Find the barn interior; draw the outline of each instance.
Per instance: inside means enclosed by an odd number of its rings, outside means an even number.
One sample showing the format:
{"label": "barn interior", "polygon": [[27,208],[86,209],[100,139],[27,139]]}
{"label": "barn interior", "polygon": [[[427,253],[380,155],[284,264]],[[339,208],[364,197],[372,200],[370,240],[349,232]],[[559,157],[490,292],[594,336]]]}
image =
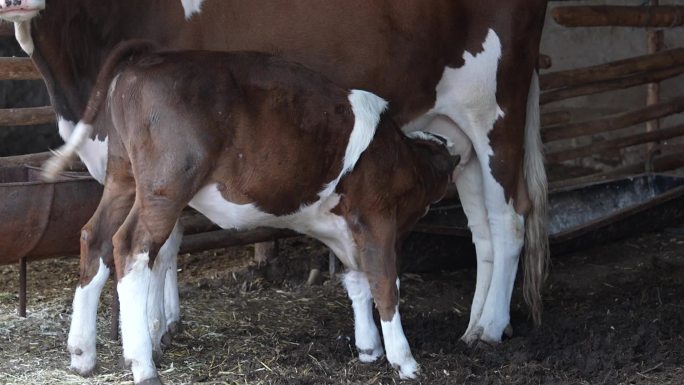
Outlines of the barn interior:
{"label": "barn interior", "polygon": [[[500,345],[468,346],[459,340],[467,326],[475,279],[475,261],[466,221],[454,192],[433,208],[406,242],[402,258],[401,308],[404,328],[422,372],[418,384],[680,384],[684,375],[684,161],[684,19],[684,8],[678,0],[549,1],[540,54],[542,132],[551,191],[551,273],[545,287],[543,325],[534,327],[517,281],[511,306],[513,334]],[[356,357],[351,306],[340,281],[341,269],[321,243],[287,231],[260,229],[248,232],[222,231],[189,210],[184,217],[187,232],[177,264],[183,327],[157,364],[167,384],[389,384],[398,382],[393,368],[384,361],[364,365]],[[132,383],[131,373],[121,369],[114,283],[108,281],[98,312],[98,367],[93,376],[84,378],[68,371],[69,357],[66,347],[74,288],[78,281],[78,231],[98,203],[73,202],[83,213],[66,228],[61,215],[46,216],[41,227],[59,229],[64,234],[27,246],[27,233],[8,219],[9,213],[26,214],[29,209],[3,198],[0,202],[0,229],[7,228],[0,251],[0,382],[10,384],[81,384]],[[0,23],[0,193],[25,187],[26,206],[50,208],[70,195],[99,188],[97,182],[79,173],[84,167],[75,162],[63,190],[50,189],[48,203],[42,203],[40,183],[37,168],[61,142],[46,89],[37,71],[15,41],[11,25]],[[600,15],[583,12],[578,6],[628,6],[645,13],[670,5],[671,18],[630,17],[615,7]]]}

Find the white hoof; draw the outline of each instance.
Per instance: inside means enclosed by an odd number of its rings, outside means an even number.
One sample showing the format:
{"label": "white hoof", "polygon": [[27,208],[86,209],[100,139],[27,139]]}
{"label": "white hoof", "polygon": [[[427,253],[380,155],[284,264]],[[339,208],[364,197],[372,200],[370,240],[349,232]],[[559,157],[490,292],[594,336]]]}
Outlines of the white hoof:
{"label": "white hoof", "polygon": [[409,357],[400,364],[396,363],[392,363],[392,365],[398,372],[401,379],[416,379],[420,373],[419,366],[413,357]]}
{"label": "white hoof", "polygon": [[94,348],[90,349],[85,349],[77,347],[74,345],[69,345],[68,349],[71,354],[71,360],[70,369],[75,372],[83,376],[87,376],[92,374],[95,368],[96,364],[96,352]]}
{"label": "white hoof", "polygon": [[383,348],[381,346],[371,349],[361,349],[357,347],[359,354],[359,361],[364,363],[368,363],[375,362],[379,358],[383,356],[384,352]]}

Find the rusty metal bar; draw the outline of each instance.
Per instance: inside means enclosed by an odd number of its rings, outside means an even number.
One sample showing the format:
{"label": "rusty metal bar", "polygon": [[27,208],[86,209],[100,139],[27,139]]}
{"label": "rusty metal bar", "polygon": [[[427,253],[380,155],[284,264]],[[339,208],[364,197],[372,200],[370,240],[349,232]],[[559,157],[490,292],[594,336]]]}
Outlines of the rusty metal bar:
{"label": "rusty metal bar", "polygon": [[26,317],[27,313],[26,308],[27,310],[27,257],[23,256],[20,260],[19,281],[19,305],[18,312],[20,317]]}

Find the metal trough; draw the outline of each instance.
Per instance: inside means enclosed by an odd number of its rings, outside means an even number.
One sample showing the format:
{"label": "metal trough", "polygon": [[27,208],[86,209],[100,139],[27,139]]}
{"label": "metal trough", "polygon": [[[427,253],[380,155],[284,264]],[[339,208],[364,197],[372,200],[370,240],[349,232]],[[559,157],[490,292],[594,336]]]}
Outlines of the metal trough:
{"label": "metal trough", "polygon": [[[643,174],[565,188],[552,191],[549,196],[550,208],[549,238],[553,255],[557,255],[669,226],[684,220],[684,177],[666,174]],[[474,249],[470,245],[470,233],[467,227],[467,220],[460,205],[447,203],[433,207],[425,218],[420,222],[415,231],[432,234],[445,235],[455,238],[460,238],[464,244],[463,249],[474,253]]]}
{"label": "metal trough", "polygon": [[22,165],[0,167],[0,265],[20,262],[19,293],[19,316],[26,316],[26,264],[29,259],[38,259],[52,256],[78,254],[80,246],[79,241],[80,230],[94,212],[99,202],[103,188],[85,172],[65,172],[54,182],[43,182],[40,177],[40,168]]}
{"label": "metal trough", "polygon": [[99,202],[103,187],[86,173],[76,172],[64,172],[55,182],[45,182],[40,179],[40,168],[28,166],[14,166],[12,167],[0,167],[0,264],[15,263],[23,257],[34,259],[60,255],[78,254],[80,229],[93,214]]}

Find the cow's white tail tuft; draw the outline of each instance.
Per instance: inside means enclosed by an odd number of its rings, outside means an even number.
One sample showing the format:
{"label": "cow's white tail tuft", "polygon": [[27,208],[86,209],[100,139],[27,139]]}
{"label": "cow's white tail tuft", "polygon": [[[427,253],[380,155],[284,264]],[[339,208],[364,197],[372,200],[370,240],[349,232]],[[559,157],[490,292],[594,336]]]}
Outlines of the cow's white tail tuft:
{"label": "cow's white tail tuft", "polygon": [[92,125],[79,122],[65,144],[58,149],[53,151],[53,156],[48,159],[43,166],[43,170],[42,175],[45,180],[52,181],[56,179],[60,172],[64,170],[75,156],[82,145],[90,136],[93,130]]}

